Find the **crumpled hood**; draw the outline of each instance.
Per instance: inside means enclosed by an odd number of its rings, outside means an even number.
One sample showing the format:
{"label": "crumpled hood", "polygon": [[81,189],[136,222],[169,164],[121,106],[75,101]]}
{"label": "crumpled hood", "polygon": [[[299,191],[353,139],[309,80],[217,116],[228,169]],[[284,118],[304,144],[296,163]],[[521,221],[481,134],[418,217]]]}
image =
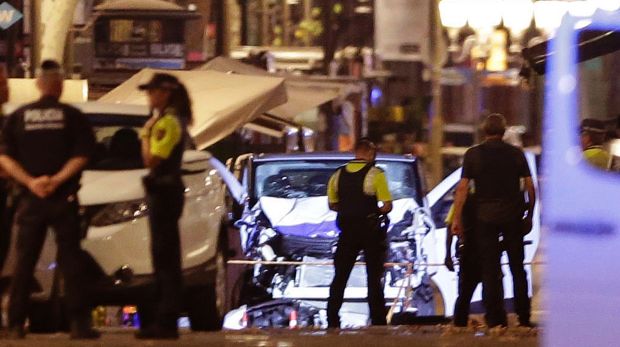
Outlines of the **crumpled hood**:
{"label": "crumpled hood", "polygon": [[[269,220],[272,226],[279,232],[285,235],[300,236],[314,238],[333,238],[339,234],[339,230],[336,225],[336,212],[330,210],[328,206],[328,200],[326,196],[315,197],[295,199],[291,199],[268,197],[262,197],[259,201],[258,206]],[[390,220],[392,221],[391,225],[403,219],[406,212],[415,209],[417,205],[414,199],[401,199],[393,202],[393,209],[389,216]]]}
{"label": "crumpled hood", "polygon": [[142,177],[148,174],[148,169],[141,169],[137,170],[107,171],[85,171],[82,176],[81,183],[81,188],[78,193],[78,197],[81,205],[86,206],[128,201],[140,199],[145,197],[145,192],[142,183]]}

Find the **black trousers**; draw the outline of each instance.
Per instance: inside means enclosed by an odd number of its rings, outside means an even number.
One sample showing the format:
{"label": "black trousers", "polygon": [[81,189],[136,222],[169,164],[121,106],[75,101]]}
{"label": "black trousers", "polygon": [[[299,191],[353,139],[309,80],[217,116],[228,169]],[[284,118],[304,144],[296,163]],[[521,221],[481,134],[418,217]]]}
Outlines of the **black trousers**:
{"label": "black trousers", "polygon": [[503,296],[503,287],[501,265],[501,253],[499,239],[500,233],[505,229],[504,225],[487,223],[477,221],[477,232],[475,238],[475,242],[476,246],[479,250],[481,266],[483,289],[482,295],[486,313],[485,317],[489,328],[500,325],[507,326],[507,321],[506,312],[504,308]]}
{"label": "black trousers", "polygon": [[90,318],[90,299],[91,291],[85,278],[85,264],[80,244],[81,236],[78,212],[78,204],[76,199],[56,198],[40,199],[30,194],[26,194],[19,199],[15,218],[16,246],[16,264],[12,280],[8,313],[10,327],[18,327],[24,325],[28,310],[30,296],[33,285],[33,272],[40,255],[49,227],[54,230],[58,251],[57,260],[59,269],[64,278],[67,308],[71,319],[75,320],[79,323]]}
{"label": "black trousers", "polygon": [[524,246],[522,232],[522,221],[517,218],[514,222],[504,223],[493,223],[477,222],[477,246],[480,250],[482,266],[483,292],[483,299],[487,315],[488,326],[501,325],[506,325],[506,314],[503,304],[503,288],[501,267],[500,263],[502,250],[499,243],[499,236],[502,235],[505,249],[508,255],[510,268],[513,278],[514,288],[515,310],[519,317],[520,323],[529,323],[530,313],[530,300],[528,294],[528,286],[526,274],[523,263],[524,257]]}
{"label": "black trousers", "polygon": [[[151,234],[151,247],[152,261],[155,278],[155,290],[150,299],[157,303],[154,323],[159,327],[167,329],[177,329],[177,320],[182,306],[182,281],[179,226],[178,222],[182,214],[184,202],[184,188],[179,178],[179,184],[147,186],[147,201],[149,209],[149,219]],[[144,326],[141,328],[149,328]]]}
{"label": "black trousers", "polygon": [[7,183],[0,179],[0,273],[2,270],[9,251],[11,240],[11,232],[13,221],[14,207],[9,204],[9,191],[7,187]]}
{"label": "black trousers", "polygon": [[[461,248],[459,254],[458,295],[455,303],[454,314],[454,326],[467,327],[471,301],[476,288],[482,281],[481,262],[473,240],[465,240],[464,244]],[[466,231],[466,235],[472,237],[476,236]]]}
{"label": "black trousers", "polygon": [[372,325],[387,325],[384,293],[383,289],[384,263],[386,259],[387,249],[386,234],[378,229],[373,221],[364,219],[360,221],[338,221],[338,225],[341,231],[334,260],[335,274],[330,289],[330,294],[327,306],[328,325],[332,328],[340,328],[339,312],[343,304],[345,288],[357,257],[360,251],[364,251],[367,275],[368,301]]}
{"label": "black trousers", "polygon": [[522,232],[522,222],[518,221],[506,226],[502,233],[504,248],[507,254],[509,262],[509,266],[513,279],[514,303],[515,312],[517,313],[520,324],[529,324],[530,320],[531,306],[528,291],[528,287],[527,275],[523,264],[525,255],[524,250],[524,242]]}

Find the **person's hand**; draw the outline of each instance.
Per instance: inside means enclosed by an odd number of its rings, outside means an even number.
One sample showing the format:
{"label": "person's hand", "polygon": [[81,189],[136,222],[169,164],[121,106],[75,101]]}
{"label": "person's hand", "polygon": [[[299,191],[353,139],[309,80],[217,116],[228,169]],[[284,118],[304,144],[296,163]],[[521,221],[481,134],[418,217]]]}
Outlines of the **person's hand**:
{"label": "person's hand", "polygon": [[461,220],[455,218],[452,224],[451,232],[452,234],[453,235],[458,237],[461,238],[463,237],[463,228]]}
{"label": "person's hand", "polygon": [[454,266],[454,262],[451,255],[446,255],[446,257],[444,261],[444,264],[450,272],[454,272],[455,271]]}
{"label": "person's hand", "polygon": [[49,196],[48,189],[50,182],[50,176],[39,176],[41,177],[34,178],[29,182],[27,186],[30,191],[36,196],[42,199]]}
{"label": "person's hand", "polygon": [[54,193],[55,193],[58,188],[62,183],[57,178],[53,177],[51,177],[48,182],[46,189],[47,193],[48,196],[53,194]]}

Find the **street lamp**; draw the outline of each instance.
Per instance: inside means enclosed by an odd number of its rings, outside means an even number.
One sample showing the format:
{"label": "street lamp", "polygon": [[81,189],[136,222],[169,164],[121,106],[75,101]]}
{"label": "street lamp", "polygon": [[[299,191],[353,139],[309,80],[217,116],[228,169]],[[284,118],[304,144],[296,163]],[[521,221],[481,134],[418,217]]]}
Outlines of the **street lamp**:
{"label": "street lamp", "polygon": [[516,54],[521,52],[522,47],[520,43],[525,31],[530,27],[534,13],[534,5],[531,0],[504,0],[503,2],[502,15],[504,26],[509,29],[511,37],[511,45],[508,52]]}
{"label": "street lamp", "polygon": [[538,1],[534,3],[534,14],[536,26],[543,31],[549,36],[553,36],[555,32],[561,24],[562,19],[568,10],[568,3],[563,1],[555,0],[551,1]]}
{"label": "street lamp", "polygon": [[467,23],[468,16],[467,15],[469,8],[466,1],[458,0],[442,0],[439,4],[440,17],[443,26],[447,28],[450,41],[450,45],[448,48],[449,52],[456,52],[459,50],[458,41],[459,32]]}

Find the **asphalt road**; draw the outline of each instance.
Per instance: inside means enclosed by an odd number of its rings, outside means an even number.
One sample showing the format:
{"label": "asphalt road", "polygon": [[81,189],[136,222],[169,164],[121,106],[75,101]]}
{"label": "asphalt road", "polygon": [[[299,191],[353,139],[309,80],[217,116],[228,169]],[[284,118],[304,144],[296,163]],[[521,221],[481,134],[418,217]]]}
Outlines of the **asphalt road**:
{"label": "asphalt road", "polygon": [[459,347],[463,346],[472,347],[500,346],[512,347],[539,346],[539,330],[513,328],[499,334],[476,331],[456,332],[445,326],[425,326],[421,327],[411,326],[401,327],[378,327],[354,330],[325,331],[321,330],[261,330],[229,331],[214,333],[197,333],[183,332],[179,341],[135,341],[132,329],[105,329],[102,339],[94,341],[70,341],[67,334],[41,335],[30,334],[23,340],[17,341],[0,338],[0,347],[17,347],[30,346],[34,347],[111,346],[119,347],[140,346],[215,346],[290,347],[302,346],[307,347],[369,346],[396,347]]}

